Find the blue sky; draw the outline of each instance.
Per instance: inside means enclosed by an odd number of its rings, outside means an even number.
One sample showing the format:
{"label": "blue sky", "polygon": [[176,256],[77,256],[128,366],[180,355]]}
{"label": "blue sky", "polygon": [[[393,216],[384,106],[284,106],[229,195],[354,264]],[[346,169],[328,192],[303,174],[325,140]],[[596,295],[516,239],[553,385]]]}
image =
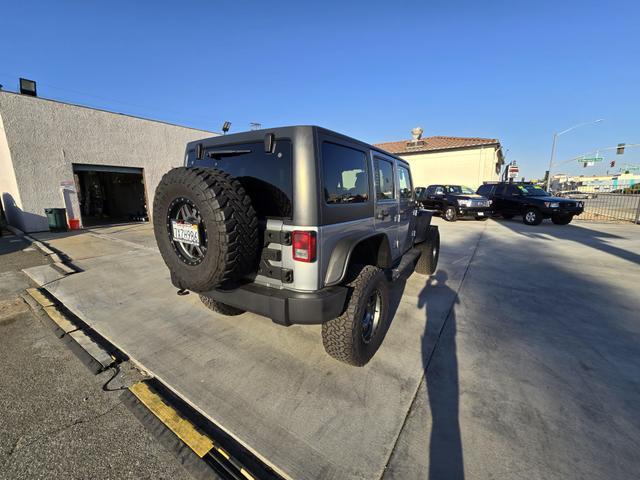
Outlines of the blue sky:
{"label": "blue sky", "polygon": [[[373,143],[408,138],[410,128],[420,124],[428,135],[497,137],[503,142],[508,158],[517,160],[525,177],[542,176],[548,162],[553,133],[581,122],[604,118],[602,123],[577,129],[559,138],[558,159],[564,159],[622,142],[640,144],[640,3],[636,1],[459,1],[319,2],[115,1],[103,2],[72,1],[34,2],[3,2],[0,11],[0,82],[6,90],[16,90],[18,76],[36,79],[41,96],[217,131],[225,119],[232,122],[232,131],[247,130],[251,121],[267,127],[291,124],[318,124]],[[573,173],[601,173],[606,167],[582,169],[576,162],[556,168]],[[640,164],[640,147],[615,160]]]}

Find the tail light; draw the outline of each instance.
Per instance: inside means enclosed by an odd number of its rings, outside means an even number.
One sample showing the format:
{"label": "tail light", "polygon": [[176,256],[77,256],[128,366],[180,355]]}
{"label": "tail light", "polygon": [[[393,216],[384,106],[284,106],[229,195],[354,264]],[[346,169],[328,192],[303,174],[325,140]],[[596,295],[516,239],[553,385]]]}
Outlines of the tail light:
{"label": "tail light", "polygon": [[316,258],[316,231],[293,231],[292,234],[293,259],[297,261],[306,262],[313,262]]}

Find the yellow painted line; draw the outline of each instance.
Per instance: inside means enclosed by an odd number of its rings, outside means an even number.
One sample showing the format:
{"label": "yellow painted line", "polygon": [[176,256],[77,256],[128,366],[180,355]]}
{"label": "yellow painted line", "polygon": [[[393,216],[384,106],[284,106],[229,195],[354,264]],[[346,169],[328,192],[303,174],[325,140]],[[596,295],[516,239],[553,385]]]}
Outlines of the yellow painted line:
{"label": "yellow painted line", "polygon": [[214,446],[210,438],[198,431],[195,426],[185,419],[180,416],[176,410],[164,403],[159,395],[152,391],[146,383],[139,382],[129,387],[129,390],[168,428],[174,433],[201,458],[205,456]]}
{"label": "yellow painted line", "polygon": [[57,307],[52,305],[53,306],[44,306],[43,309],[47,314],[64,332],[68,333],[74,331],[79,328],[75,325],[65,316],[62,313]]}
{"label": "yellow painted line", "polygon": [[33,298],[43,307],[51,306],[55,304],[47,297],[37,288],[29,288],[25,291]]}
{"label": "yellow painted line", "polygon": [[229,460],[230,458],[229,454],[226,451],[219,447],[216,447],[216,449],[225,459]]}
{"label": "yellow painted line", "polygon": [[241,474],[249,480],[255,480],[253,476],[243,468],[241,468],[240,471]]}

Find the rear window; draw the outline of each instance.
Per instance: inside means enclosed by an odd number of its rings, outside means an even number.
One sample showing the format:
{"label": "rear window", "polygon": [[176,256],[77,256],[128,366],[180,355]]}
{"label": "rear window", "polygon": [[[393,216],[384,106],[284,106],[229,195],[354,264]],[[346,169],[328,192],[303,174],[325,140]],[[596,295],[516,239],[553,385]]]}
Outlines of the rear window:
{"label": "rear window", "polygon": [[[221,145],[205,149],[203,160],[195,161],[191,156],[187,162],[189,166],[201,166],[223,170],[240,181],[252,201],[253,206],[259,218],[292,218],[292,144],[290,140],[278,139],[276,143],[274,153],[268,153],[264,151],[264,141],[230,145]],[[222,155],[210,158],[210,154],[217,152],[228,152]],[[229,151],[238,151],[238,154],[228,155]]]}
{"label": "rear window", "polygon": [[369,198],[369,183],[366,165],[366,154],[362,151],[324,141],[322,145],[322,155],[324,190],[324,197],[327,204],[346,204],[367,202]]}

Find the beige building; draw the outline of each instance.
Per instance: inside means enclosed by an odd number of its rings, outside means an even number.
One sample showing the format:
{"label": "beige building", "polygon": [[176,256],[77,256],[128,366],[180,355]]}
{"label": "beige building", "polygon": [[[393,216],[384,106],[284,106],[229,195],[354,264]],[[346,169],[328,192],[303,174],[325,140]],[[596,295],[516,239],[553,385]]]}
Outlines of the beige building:
{"label": "beige building", "polygon": [[494,181],[498,180],[504,160],[499,139],[456,137],[440,136],[422,137],[422,128],[414,128],[412,132],[413,139],[381,143],[375,145],[410,162],[415,187],[435,184],[452,184],[465,185],[475,189],[485,181]]}

